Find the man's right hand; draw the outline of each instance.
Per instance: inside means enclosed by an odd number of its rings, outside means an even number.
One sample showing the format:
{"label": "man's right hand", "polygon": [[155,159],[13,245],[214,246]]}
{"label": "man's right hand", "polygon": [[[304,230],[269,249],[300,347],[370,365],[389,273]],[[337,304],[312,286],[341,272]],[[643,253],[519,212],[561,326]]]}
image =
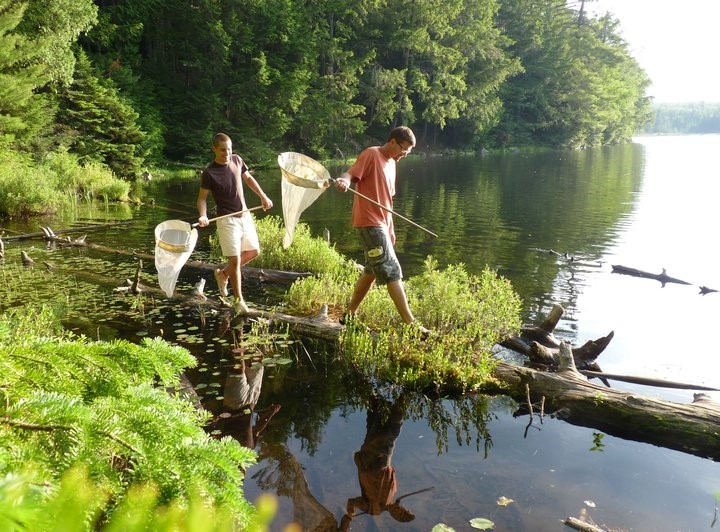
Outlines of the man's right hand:
{"label": "man's right hand", "polygon": [[340,177],[336,179],[335,180],[335,185],[336,189],[342,192],[346,192],[350,186],[350,180],[344,177]]}
{"label": "man's right hand", "polygon": [[206,217],[208,216],[203,215],[198,218],[198,225],[201,227],[205,227],[209,225],[209,219]]}

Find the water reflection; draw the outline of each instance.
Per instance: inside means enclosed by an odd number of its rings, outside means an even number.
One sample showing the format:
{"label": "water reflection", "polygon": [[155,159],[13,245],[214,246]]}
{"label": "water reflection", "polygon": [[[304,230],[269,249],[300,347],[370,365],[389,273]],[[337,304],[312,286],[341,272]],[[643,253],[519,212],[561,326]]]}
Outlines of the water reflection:
{"label": "water reflection", "polygon": [[218,428],[225,434],[233,437],[246,447],[255,450],[258,438],[271,419],[282,407],[278,404],[272,404],[260,412],[254,412],[259,398],[265,369],[261,361],[253,362],[242,357],[242,350],[237,350],[238,356],[235,363],[228,372],[224,386],[222,422]]}
{"label": "water reflection", "polygon": [[352,520],[360,515],[367,514],[374,516],[387,512],[396,522],[410,522],[416,517],[411,511],[400,504],[400,499],[394,499],[398,486],[396,470],[392,465],[392,457],[396,440],[400,434],[407,404],[407,396],[403,393],[392,403],[375,394],[370,397],[366,423],[366,435],[360,450],[354,454],[354,460],[357,470],[361,493],[359,497],[348,498],[345,516],[342,517],[340,529],[345,531],[350,529]]}

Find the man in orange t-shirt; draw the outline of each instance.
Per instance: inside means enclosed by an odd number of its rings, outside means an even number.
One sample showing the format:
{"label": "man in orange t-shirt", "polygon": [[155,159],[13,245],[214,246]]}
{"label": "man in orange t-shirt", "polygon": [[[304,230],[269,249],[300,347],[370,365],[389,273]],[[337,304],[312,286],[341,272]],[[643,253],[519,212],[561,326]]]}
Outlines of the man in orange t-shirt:
{"label": "man in orange t-shirt", "polygon": [[[354,183],[357,192],[381,204],[384,209],[355,194],[352,212],[352,222],[363,244],[366,262],[364,270],[355,286],[354,292],[344,318],[354,317],[361,303],[375,282],[386,285],[390,296],[405,324],[413,324],[415,319],[409,307],[402,280],[402,270],[394,250],[395,238],[392,213],[396,174],[396,162],[410,153],[417,142],[411,128],[401,126],[393,129],[384,145],[366,148],[360,154],[351,168],[335,180],[336,188],[344,192]],[[426,337],[429,331],[420,325],[417,325],[422,335]]]}

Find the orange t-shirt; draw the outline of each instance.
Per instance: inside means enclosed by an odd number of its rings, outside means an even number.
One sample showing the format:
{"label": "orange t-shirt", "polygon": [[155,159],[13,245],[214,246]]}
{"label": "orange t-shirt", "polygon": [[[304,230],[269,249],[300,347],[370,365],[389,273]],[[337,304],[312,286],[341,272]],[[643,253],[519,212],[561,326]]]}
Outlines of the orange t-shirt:
{"label": "orange t-shirt", "polygon": [[[354,190],[376,201],[388,209],[393,209],[393,197],[395,193],[396,161],[383,153],[380,146],[368,148],[362,151],[355,162],[348,171],[356,185]],[[353,227],[375,227],[386,226],[393,244],[395,240],[393,221],[391,213],[373,204],[360,196],[355,195],[353,203],[352,218]]]}

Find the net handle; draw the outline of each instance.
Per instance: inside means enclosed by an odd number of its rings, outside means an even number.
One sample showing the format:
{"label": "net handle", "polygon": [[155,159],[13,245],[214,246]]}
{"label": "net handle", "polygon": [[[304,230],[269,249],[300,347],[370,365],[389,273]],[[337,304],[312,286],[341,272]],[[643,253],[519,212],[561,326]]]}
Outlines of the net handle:
{"label": "net handle", "polygon": [[[208,223],[222,219],[234,216],[247,212],[249,212],[261,209],[264,206],[257,206],[247,209],[243,209],[243,210],[208,219]],[[199,226],[199,222],[191,224],[192,229]]]}
{"label": "net handle", "polygon": [[[424,227],[420,225],[408,218],[400,214],[359,192],[349,187],[345,189],[351,192],[386,211],[393,215],[398,217],[404,220],[414,226],[437,238],[438,236],[437,234]],[[337,181],[333,177],[328,180],[331,182]]]}

